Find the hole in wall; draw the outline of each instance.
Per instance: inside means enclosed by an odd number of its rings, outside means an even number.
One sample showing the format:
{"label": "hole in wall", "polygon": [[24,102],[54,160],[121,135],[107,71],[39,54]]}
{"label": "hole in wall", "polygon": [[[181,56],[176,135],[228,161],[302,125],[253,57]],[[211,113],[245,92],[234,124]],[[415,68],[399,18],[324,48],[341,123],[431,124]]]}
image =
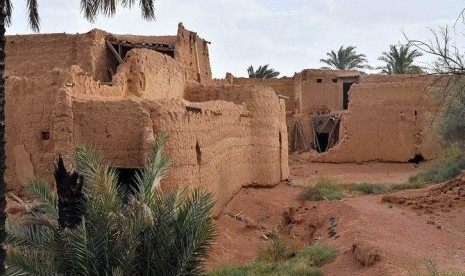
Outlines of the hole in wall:
{"label": "hole in wall", "polygon": [[50,140],[51,136],[51,133],[48,131],[45,131],[41,132],[42,141],[43,140]]}
{"label": "hole in wall", "polygon": [[334,83],[337,83],[338,81],[337,77],[336,79],[332,79],[333,84]]}
{"label": "hole in wall", "polygon": [[418,155],[415,155],[412,159],[408,160],[409,163],[418,164],[426,160],[424,158],[421,154],[416,154]]}
{"label": "hole in wall", "polygon": [[322,83],[322,79],[317,79],[317,83]]}
{"label": "hole in wall", "polygon": [[415,110],[414,113],[415,116],[417,116],[417,110]]}
{"label": "hole in wall", "polygon": [[119,183],[120,187],[129,193],[132,194],[136,191],[137,191],[137,187],[136,183],[135,178],[136,175],[139,170],[139,168],[122,168],[114,167],[113,169],[115,170],[118,176]]}
{"label": "hole in wall", "polygon": [[197,141],[196,146],[196,150],[197,162],[200,167],[202,160],[202,155],[200,147]]}

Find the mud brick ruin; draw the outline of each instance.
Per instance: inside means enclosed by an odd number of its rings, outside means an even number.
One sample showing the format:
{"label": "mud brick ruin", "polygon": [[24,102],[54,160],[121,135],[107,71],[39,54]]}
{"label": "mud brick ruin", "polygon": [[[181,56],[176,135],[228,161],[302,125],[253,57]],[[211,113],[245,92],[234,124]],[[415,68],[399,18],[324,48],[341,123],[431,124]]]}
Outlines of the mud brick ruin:
{"label": "mud brick ruin", "polygon": [[285,77],[278,79],[262,79],[236,78],[228,73],[226,78],[229,83],[236,85],[263,85],[271,87],[289,99],[286,103],[286,110],[290,150],[295,151],[307,151],[313,149],[321,153],[313,156],[310,161],[339,163],[340,162],[365,162],[370,161],[393,162],[416,162],[434,158],[438,150],[437,138],[428,129],[429,125],[428,114],[435,110],[426,88],[435,82],[432,76],[396,75],[362,75],[356,71],[307,69],[290,77]]}
{"label": "mud brick ruin", "polygon": [[243,185],[273,185],[288,177],[288,150],[284,100],[280,99],[272,88],[257,86],[217,85],[212,81],[207,42],[180,24],[176,36],[119,36],[96,30],[77,35],[59,34],[12,36],[7,37],[7,82],[6,87],[7,181],[9,189],[19,193],[24,182],[33,177],[43,178],[53,183],[53,164],[59,153],[69,162],[75,145],[87,145],[96,148],[112,166],[118,169],[122,178],[131,177],[144,163],[151,150],[156,135],[162,130],[170,135],[167,151],[173,159],[173,166],[162,184],[168,187],[173,186],[206,187],[215,194],[219,206],[223,206]]}
{"label": "mud brick ruin", "polygon": [[53,182],[53,164],[60,153],[69,165],[73,150],[76,145],[92,146],[120,173],[121,178],[129,178],[144,164],[157,134],[162,131],[169,133],[168,152],[173,159],[173,166],[162,184],[167,187],[182,186],[207,188],[214,193],[220,209],[243,185],[271,186],[289,177],[288,152],[313,149],[322,153],[314,155],[313,161],[330,162],[354,162],[373,161],[405,162],[420,158],[429,159],[435,156],[434,139],[425,132],[425,112],[431,109],[431,103],[423,96],[429,78],[405,76],[361,75],[356,71],[305,70],[290,77],[267,80],[236,78],[228,73],[225,80],[212,80],[208,49],[208,42],[179,24],[177,36],[145,36],[115,35],[99,30],[93,30],[84,34],[15,35],[7,37],[6,129],[7,149],[7,184],[10,191],[21,193],[23,183],[34,176]]}

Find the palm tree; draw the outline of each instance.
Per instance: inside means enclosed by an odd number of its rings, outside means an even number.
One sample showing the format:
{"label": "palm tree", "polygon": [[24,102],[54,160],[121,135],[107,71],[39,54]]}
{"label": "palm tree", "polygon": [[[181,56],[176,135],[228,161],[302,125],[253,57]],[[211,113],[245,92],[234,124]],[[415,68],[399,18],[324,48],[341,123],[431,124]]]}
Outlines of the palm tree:
{"label": "palm tree", "polygon": [[[5,82],[4,74],[5,66],[5,26],[11,24],[12,4],[12,0],[0,0],[0,275],[4,274],[5,251],[2,246],[6,238],[5,227],[6,214],[5,211],[6,202],[5,193],[6,184],[4,180],[5,166],[5,114],[4,110],[5,104],[5,90],[4,86]],[[117,5],[121,5],[124,7],[130,7],[135,4],[135,0],[81,0],[81,11],[87,20],[94,22],[98,14],[103,14],[106,16],[112,16],[115,14]],[[27,0],[27,4],[28,22],[30,27],[34,32],[38,32],[40,28],[40,20],[38,10],[38,0]],[[139,5],[142,12],[142,17],[147,20],[151,20],[155,18],[154,5],[154,0],[139,0]]]}
{"label": "palm tree", "polygon": [[151,157],[146,166],[134,178],[135,187],[128,193],[122,188],[125,183],[119,183],[117,173],[102,162],[102,158],[93,150],[82,147],[75,149],[74,160],[77,173],[83,177],[82,191],[85,195],[80,222],[76,225],[60,227],[60,196],[46,183],[40,180],[32,180],[27,186],[29,191],[39,203],[28,210],[17,219],[7,221],[7,262],[9,275],[193,275],[202,274],[206,251],[212,240],[214,231],[211,215],[214,202],[210,193],[197,189],[190,193],[184,188],[165,194],[158,184],[171,165],[171,159],[162,153],[167,139],[166,134],[159,134],[154,144]]}
{"label": "palm tree", "polygon": [[394,45],[390,45],[390,52],[383,52],[382,55],[378,59],[378,60],[386,62],[386,65],[376,68],[378,69],[382,69],[382,73],[389,74],[419,74],[424,72],[421,67],[413,64],[414,60],[423,54],[416,49],[410,51],[410,45],[404,45],[398,46]]}
{"label": "palm tree", "polygon": [[275,78],[281,73],[271,68],[267,68],[269,67],[269,64],[268,64],[261,66],[255,71],[252,65],[248,67],[247,71],[250,79],[251,78],[268,79]]}
{"label": "palm tree", "polygon": [[322,69],[350,70],[353,69],[372,69],[372,67],[366,64],[367,60],[365,54],[357,54],[355,46],[349,46],[345,48],[341,45],[337,53],[333,51],[327,53],[328,59],[320,59],[320,62],[324,63],[329,66],[322,67]]}

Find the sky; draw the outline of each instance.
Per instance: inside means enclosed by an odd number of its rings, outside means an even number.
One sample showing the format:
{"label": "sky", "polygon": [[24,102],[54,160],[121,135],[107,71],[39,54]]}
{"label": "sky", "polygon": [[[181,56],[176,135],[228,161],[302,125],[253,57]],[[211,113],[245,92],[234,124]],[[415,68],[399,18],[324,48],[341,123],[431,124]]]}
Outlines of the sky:
{"label": "sky", "polygon": [[[215,78],[223,78],[228,71],[237,76],[247,76],[247,66],[268,64],[284,76],[291,76],[295,73],[307,68],[318,68],[324,65],[318,61],[325,57],[327,52],[338,49],[342,45],[346,46],[351,45],[356,46],[357,52],[365,54],[371,66],[376,67],[383,64],[377,59],[383,51],[387,51],[390,44],[397,44],[405,42],[404,33],[411,39],[428,40],[432,38],[429,28],[447,25],[452,26],[465,5],[465,0],[280,0],[156,0],[156,20],[147,22],[142,19],[138,5],[129,10],[120,7],[114,17],[108,18],[101,16],[92,24],[86,21],[81,14],[78,0],[39,0],[39,11],[41,18],[41,33],[84,33],[95,28],[118,34],[163,35],[176,35],[177,25],[181,21],[187,29],[197,32],[201,37],[211,42],[209,48],[212,73]],[[32,33],[27,24],[25,0],[12,0],[14,7],[12,25],[6,29],[9,35]],[[421,57],[421,62],[429,62],[429,57]]]}

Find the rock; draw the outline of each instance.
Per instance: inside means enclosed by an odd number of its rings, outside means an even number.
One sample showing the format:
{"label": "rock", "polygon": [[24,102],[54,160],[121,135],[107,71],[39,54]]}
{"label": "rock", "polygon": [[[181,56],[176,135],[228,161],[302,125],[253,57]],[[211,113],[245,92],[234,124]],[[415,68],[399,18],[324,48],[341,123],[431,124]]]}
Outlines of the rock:
{"label": "rock", "polygon": [[361,265],[366,266],[368,267],[373,265],[377,262],[381,260],[381,257],[379,249],[376,246],[369,242],[363,241],[358,241],[353,243],[352,248],[352,253],[354,257]]}

